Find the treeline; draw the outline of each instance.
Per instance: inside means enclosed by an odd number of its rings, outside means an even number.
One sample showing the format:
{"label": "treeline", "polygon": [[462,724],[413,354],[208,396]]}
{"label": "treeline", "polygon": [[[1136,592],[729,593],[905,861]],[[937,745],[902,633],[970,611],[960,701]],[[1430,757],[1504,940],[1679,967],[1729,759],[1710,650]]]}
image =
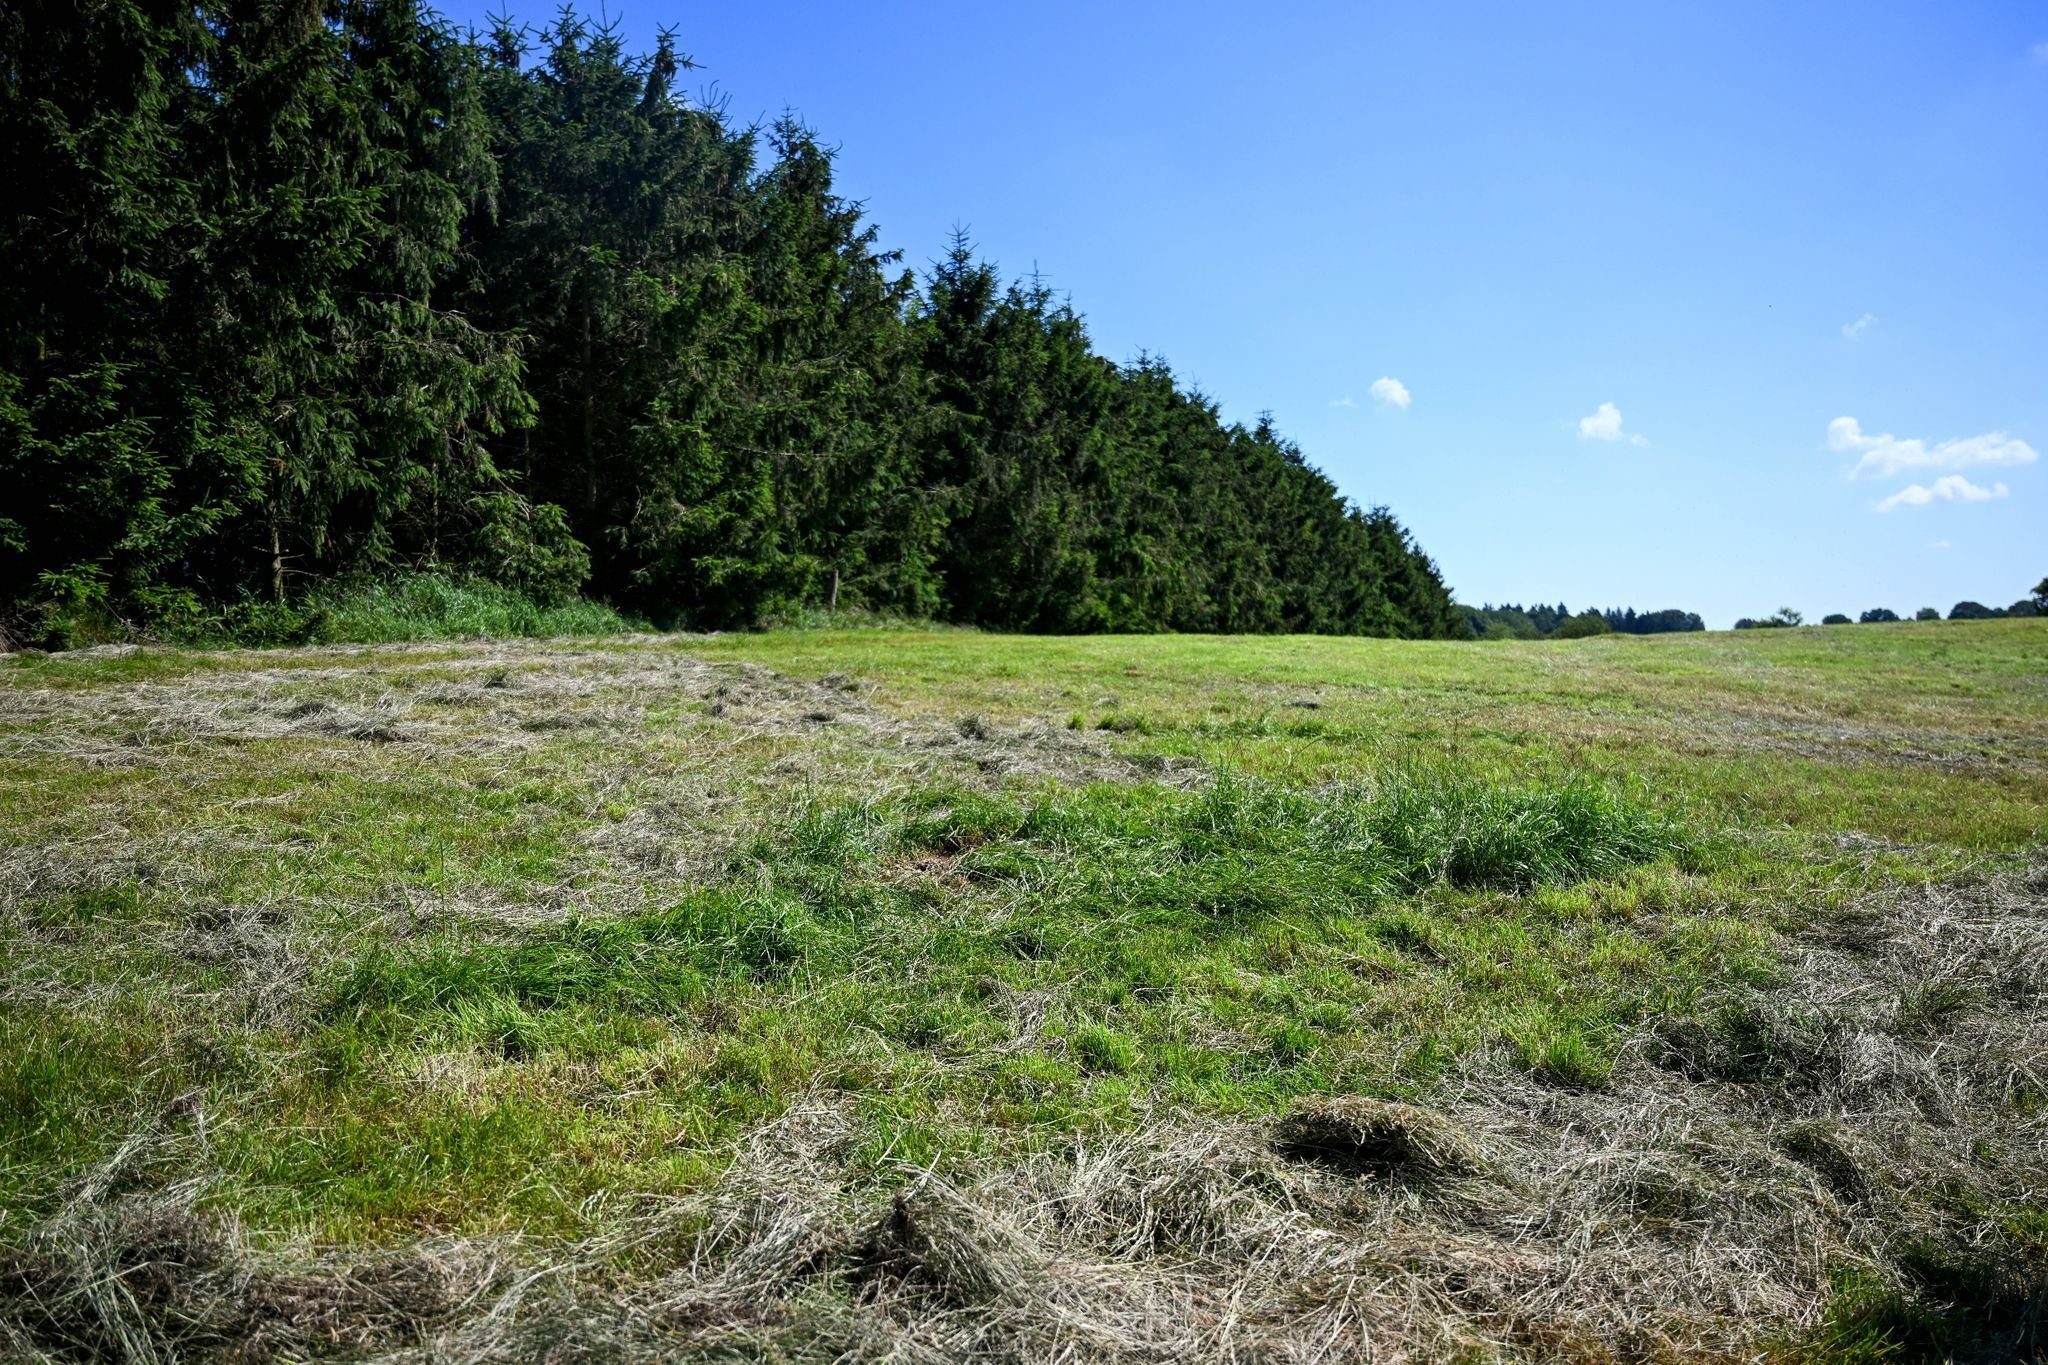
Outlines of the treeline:
{"label": "treeline", "polygon": [[1459,607],[1472,633],[1481,638],[1539,639],[1544,638],[1576,638],[1607,633],[1654,634],[1705,630],[1704,621],[1698,614],[1677,609],[1638,613],[1631,608],[1587,609],[1574,614],[1562,601],[1555,606],[1539,603],[1526,607],[1512,604]]}
{"label": "treeline", "polygon": [[599,595],[667,624],[742,625],[822,608],[857,609],[1029,630],[1290,630],[1420,637],[1466,633],[1436,567],[1386,509],[1353,506],[1268,422],[1235,425],[1155,358],[1117,365],[1095,353],[1080,316],[1040,281],[1008,282],[961,239],[920,279],[835,188],[832,153],[794,120],[757,131],[679,93],[687,60],[667,37],[643,54],[569,13],[535,35],[502,23],[485,36],[462,35],[410,0],[14,0],[0,14],[0,388],[0,617],[15,624],[86,610],[157,621],[231,602],[283,602],[317,585],[426,566],[513,586],[544,602]]}
{"label": "treeline", "polygon": [[[2028,594],[2004,608],[1989,607],[1974,600],[1959,601],[1946,616],[1949,621],[2012,618],[2034,618],[2048,614],[2048,578],[2043,578]],[[1736,630],[1790,628],[1804,624],[1805,619],[1801,613],[1791,607],[1781,607],[1777,612],[1762,618],[1741,618],[1733,625]],[[1821,625],[1878,624],[1898,622],[1905,618],[1889,608],[1873,608],[1861,612],[1854,622],[1846,614],[1832,613],[1822,617]],[[1922,607],[1913,614],[1912,620],[1923,622],[1943,620],[1942,613],[1935,607]]]}

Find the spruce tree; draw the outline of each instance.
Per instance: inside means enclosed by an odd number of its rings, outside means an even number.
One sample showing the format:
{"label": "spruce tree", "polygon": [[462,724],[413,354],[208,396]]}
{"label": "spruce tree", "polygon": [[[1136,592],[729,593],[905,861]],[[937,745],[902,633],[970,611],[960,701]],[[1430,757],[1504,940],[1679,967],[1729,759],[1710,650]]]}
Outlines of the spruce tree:
{"label": "spruce tree", "polygon": [[491,192],[492,170],[469,51],[412,0],[228,0],[215,20],[219,48],[208,73],[212,109],[202,128],[203,201],[217,224],[193,301],[201,320],[195,340],[217,406],[220,434],[239,467],[260,469],[260,489],[236,543],[223,548],[224,571],[284,596],[288,574],[340,574],[441,556],[444,535],[459,530],[500,481],[482,440],[527,413],[511,338],[481,330],[446,305],[466,210]]}
{"label": "spruce tree", "polygon": [[236,494],[236,470],[213,467],[200,434],[205,424],[177,338],[176,262],[206,248],[196,221],[187,135],[195,101],[187,74],[206,60],[209,36],[190,6],[165,0],[22,0],[0,8],[0,209],[0,479],[8,493],[0,513],[0,611],[46,601],[104,611],[138,595],[161,597],[189,546],[216,525]]}

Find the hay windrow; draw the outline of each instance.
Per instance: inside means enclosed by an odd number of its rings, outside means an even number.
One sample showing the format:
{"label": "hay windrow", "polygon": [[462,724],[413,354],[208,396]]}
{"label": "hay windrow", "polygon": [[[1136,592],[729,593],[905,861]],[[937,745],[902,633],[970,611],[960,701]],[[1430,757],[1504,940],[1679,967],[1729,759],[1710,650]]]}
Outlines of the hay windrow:
{"label": "hay windrow", "polygon": [[139,764],[198,745],[332,739],[367,744],[414,743],[467,750],[529,748],[529,737],[588,730],[628,736],[644,729],[653,710],[682,711],[750,735],[808,736],[822,723],[842,728],[869,744],[994,775],[1050,776],[1075,781],[1128,776],[1133,767],[1093,737],[1045,722],[1003,728],[976,717],[972,726],[902,718],[873,704],[861,683],[841,676],[809,681],[755,665],[704,661],[670,649],[579,651],[510,644],[434,651],[439,656],[408,668],[406,648],[380,648],[390,667],[367,672],[359,667],[264,669],[198,674],[174,684],[143,682],[114,687],[50,690],[0,689],[0,753],[64,754],[81,763]]}

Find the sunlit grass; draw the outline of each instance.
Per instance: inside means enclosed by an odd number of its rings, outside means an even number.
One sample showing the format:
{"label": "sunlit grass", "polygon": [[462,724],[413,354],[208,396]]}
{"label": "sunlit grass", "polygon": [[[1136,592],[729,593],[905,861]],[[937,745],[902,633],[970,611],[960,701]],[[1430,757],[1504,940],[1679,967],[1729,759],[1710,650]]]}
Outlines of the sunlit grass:
{"label": "sunlit grass", "polygon": [[[1039,639],[891,629],[529,647],[246,654],[171,650],[0,663],[0,777],[11,818],[0,840],[0,1240],[52,1206],[80,1171],[202,1100],[209,1198],[255,1227],[370,1243],[446,1229],[585,1233],[609,1194],[695,1191],[717,1181],[744,1137],[803,1101],[847,1115],[846,1168],[881,1183],[907,1163],[960,1174],[1177,1116],[1208,1124],[1270,1119],[1306,1096],[1428,1097],[1476,1059],[1565,1093],[1606,1095],[1618,1048],[1654,1019],[1720,1010],[1722,993],[1779,980],[1785,931],[1883,886],[2011,866],[2041,847],[2048,806],[2048,623],[2014,622],[1471,647],[1334,640]],[[308,700],[403,711],[412,739],[186,733],[120,706],[139,687],[163,715],[227,705],[244,671],[274,716]],[[706,696],[609,681],[608,670],[687,654],[771,667],[839,701],[719,718]],[[1128,780],[1083,782],[932,758],[932,733],[996,744],[1028,725],[1128,766]],[[906,727],[904,738],[811,717],[857,702]],[[645,826],[645,861],[622,860],[609,840]],[[554,670],[582,670],[557,693],[538,685]]]}

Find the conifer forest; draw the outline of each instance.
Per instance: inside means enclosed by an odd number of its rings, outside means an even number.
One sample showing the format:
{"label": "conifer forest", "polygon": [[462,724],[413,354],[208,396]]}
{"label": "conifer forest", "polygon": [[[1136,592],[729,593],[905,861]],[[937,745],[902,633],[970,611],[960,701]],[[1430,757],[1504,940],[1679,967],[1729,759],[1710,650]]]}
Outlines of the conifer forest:
{"label": "conifer forest", "polygon": [[1118,362],[1097,353],[1077,307],[1036,278],[1009,279],[961,233],[922,271],[889,247],[839,183],[824,136],[792,119],[748,127],[685,93],[690,61],[672,37],[635,52],[610,27],[567,10],[545,26],[462,33],[411,0],[15,0],[0,18],[0,481],[0,612],[20,635],[54,612],[170,622],[232,604],[287,604],[316,587],[423,569],[497,583],[543,601],[598,597],[664,626],[739,627],[824,609],[1035,631],[1292,631],[1426,637],[1468,634],[1435,565],[1387,509],[1352,504],[1270,422],[1234,423],[1153,355]]}

